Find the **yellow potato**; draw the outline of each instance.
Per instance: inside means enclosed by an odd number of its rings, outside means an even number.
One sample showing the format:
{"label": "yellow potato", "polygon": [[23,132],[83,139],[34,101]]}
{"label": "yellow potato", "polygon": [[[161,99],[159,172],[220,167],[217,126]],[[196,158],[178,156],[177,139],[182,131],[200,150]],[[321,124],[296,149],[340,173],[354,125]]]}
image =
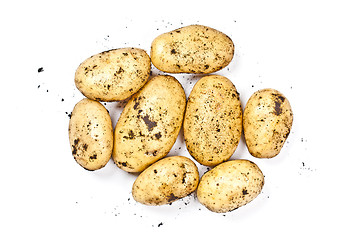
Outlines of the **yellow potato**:
{"label": "yellow potato", "polygon": [[293,119],[293,113],[288,99],[278,91],[274,89],[263,89],[256,92],[251,96],[246,105],[243,118],[244,135],[247,147],[251,155],[258,158],[271,158],[279,154],[291,130]]}
{"label": "yellow potato", "polygon": [[119,119],[115,129],[113,159],[117,166],[126,171],[131,172],[141,172],[151,164],[167,155],[176,140],[182,124],[186,101],[185,93],[180,83],[173,76],[156,76],[149,81],[143,88],[132,97],[125,107]]}
{"label": "yellow potato", "polygon": [[72,112],[69,124],[69,139],[73,156],[77,163],[87,170],[96,170],[105,166],[111,157],[113,146],[113,132],[111,119],[105,107],[98,102],[85,98],[76,104]]}
{"label": "yellow potato", "polygon": [[225,77],[217,75],[210,75],[202,78],[195,84],[189,96],[184,119],[184,135],[186,146],[190,154],[201,164],[209,166],[214,166],[229,159],[236,149],[241,138],[242,126],[242,114],[241,105],[238,92],[232,82]]}
{"label": "yellow potato", "polygon": [[210,27],[199,25],[192,25],[180,28],[167,33],[162,34],[153,40],[151,47],[151,60],[155,67],[162,71],[172,73],[212,73],[226,67],[232,60],[234,53],[234,45],[232,40],[228,36],[221,32]]}
{"label": "yellow potato", "polygon": [[149,56],[144,50],[136,48],[121,48],[107,51],[97,54],[85,60],[77,69],[75,75],[75,83],[77,88],[89,99],[101,101],[118,101],[126,99],[138,91],[147,81],[150,75],[151,62]]}
{"label": "yellow potato", "polygon": [[257,197],[260,193],[264,184],[264,178],[263,174],[256,164],[247,160],[232,160],[220,164],[203,175],[199,183],[197,191],[197,197],[201,204],[202,204],[211,211],[221,213],[232,211],[248,203]]}
{"label": "yellow potato", "polygon": [[132,193],[133,196],[136,201],[148,205],[164,205],[175,201],[186,196],[195,191],[199,181],[199,174],[196,165],[188,158],[180,156],[174,156],[172,157],[168,157],[158,161],[146,169],[141,173],[133,184]]}

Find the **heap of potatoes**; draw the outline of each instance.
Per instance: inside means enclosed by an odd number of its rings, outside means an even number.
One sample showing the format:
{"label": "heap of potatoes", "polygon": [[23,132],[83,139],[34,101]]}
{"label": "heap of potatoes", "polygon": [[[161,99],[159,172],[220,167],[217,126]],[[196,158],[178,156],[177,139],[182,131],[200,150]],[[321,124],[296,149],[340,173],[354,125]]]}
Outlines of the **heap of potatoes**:
{"label": "heap of potatoes", "polygon": [[[135,200],[146,205],[157,205],[168,204],[197,190],[197,199],[210,210],[216,212],[228,212],[246,204],[258,196],[264,184],[264,175],[256,164],[248,160],[229,160],[238,146],[243,131],[247,147],[252,156],[259,158],[271,158],[278,155],[291,130],[293,115],[289,102],[285,96],[275,89],[265,89],[255,92],[248,101],[243,114],[238,92],[232,82],[224,76],[210,74],[227,66],[232,60],[234,53],[234,42],[225,34],[209,27],[198,25],[190,25],[158,36],[152,43],[150,57],[144,50],[136,48],[124,48],[111,50],[94,55],[82,62],[76,71],[75,78],[76,86],[86,98],[77,103],[72,112],[69,125],[69,137],[72,153],[77,163],[87,170],[95,170],[104,167],[111,157],[118,167],[125,171],[140,173],[133,185],[132,193]],[[150,76],[151,63],[162,72],[173,73],[207,74],[196,83],[187,99],[184,90],[176,78],[169,75],[159,75],[148,80]],[[195,163],[187,157],[179,156],[166,157],[176,140],[182,126],[187,149],[191,156],[200,164],[214,168],[204,174],[200,179],[198,169]],[[119,101],[131,97],[127,103],[114,129],[108,112],[99,101]]]}

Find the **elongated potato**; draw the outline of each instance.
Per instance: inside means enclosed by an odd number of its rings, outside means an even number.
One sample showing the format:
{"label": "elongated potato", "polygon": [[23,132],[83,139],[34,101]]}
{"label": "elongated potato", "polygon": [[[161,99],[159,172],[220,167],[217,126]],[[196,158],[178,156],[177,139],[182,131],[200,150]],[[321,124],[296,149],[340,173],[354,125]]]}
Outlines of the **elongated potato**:
{"label": "elongated potato", "polygon": [[101,101],[118,101],[126,99],[135,93],[145,84],[149,77],[150,73],[151,64],[149,56],[144,50],[136,48],[121,48],[103,52],[90,57],[80,64],[75,73],[75,83],[80,92],[90,99]]}
{"label": "elongated potato", "polygon": [[291,130],[293,119],[293,113],[289,102],[287,98],[277,90],[267,88],[269,89],[263,89],[256,92],[251,96],[246,105],[244,112],[243,122],[244,126],[244,133],[246,144],[251,155],[258,158],[271,158],[279,154]]}
{"label": "elongated potato", "polygon": [[257,197],[260,193],[264,184],[264,176],[262,172],[256,164],[247,160],[232,160],[220,164],[203,175],[199,183],[197,191],[197,197],[200,203],[210,210],[215,212],[222,213],[234,210],[248,203]]}
{"label": "elongated potato", "polygon": [[186,146],[190,154],[201,164],[209,166],[214,166],[230,158],[236,149],[241,138],[242,126],[242,114],[241,105],[238,92],[232,82],[225,77],[217,75],[210,75],[202,78],[195,84],[189,96],[184,119],[184,135]]}
{"label": "elongated potato", "polygon": [[69,140],[74,158],[79,165],[88,170],[96,170],[105,166],[109,160],[110,160],[113,146],[113,132],[111,119],[105,107],[98,102],[85,98],[76,104],[72,112],[69,124]]}
{"label": "elongated potato", "polygon": [[190,159],[180,156],[172,156],[174,157],[163,158],[146,169],[141,173],[133,184],[132,193],[133,196],[136,201],[148,205],[164,205],[175,201],[186,196],[195,191],[199,181],[199,175],[197,167]]}
{"label": "elongated potato", "polygon": [[192,25],[180,28],[167,33],[162,34],[153,40],[150,54],[152,63],[161,71],[172,73],[212,73],[222,69],[230,63],[234,54],[234,45],[231,39],[223,33],[210,27],[199,25]]}
{"label": "elongated potato", "polygon": [[173,76],[156,76],[149,81],[141,90],[132,97],[125,107],[118,121],[115,129],[113,159],[117,166],[126,171],[131,172],[141,172],[151,164],[167,155],[176,140],[182,124],[186,101],[185,93],[180,83]]}

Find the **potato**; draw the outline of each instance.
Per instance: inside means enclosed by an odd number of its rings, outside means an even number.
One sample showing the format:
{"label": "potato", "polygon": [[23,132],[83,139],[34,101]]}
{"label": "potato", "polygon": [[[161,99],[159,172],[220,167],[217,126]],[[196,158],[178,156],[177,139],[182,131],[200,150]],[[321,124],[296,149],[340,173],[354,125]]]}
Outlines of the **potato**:
{"label": "potato", "polygon": [[190,154],[201,164],[209,166],[214,166],[230,158],[236,149],[241,138],[242,126],[242,114],[241,105],[238,92],[232,82],[225,77],[217,75],[210,75],[202,78],[195,84],[189,96],[184,119],[184,135],[186,146]]}
{"label": "potato", "polygon": [[69,139],[73,156],[77,163],[87,170],[96,170],[105,166],[111,157],[113,146],[113,132],[111,119],[105,107],[98,102],[85,98],[76,104],[72,112],[69,124]]}
{"label": "potato", "polygon": [[288,99],[278,91],[274,89],[263,89],[254,93],[247,102],[244,112],[243,121],[244,135],[247,147],[251,155],[258,158],[271,158],[278,155],[286,140],[291,130],[293,119],[293,113]]}
{"label": "potato", "polygon": [[156,76],[149,81],[143,88],[132,97],[123,110],[115,128],[113,159],[117,166],[126,171],[131,172],[141,172],[151,164],[167,155],[176,140],[182,125],[186,102],[185,92],[179,82],[173,76]]}
{"label": "potato", "polygon": [[192,25],[184,27],[160,35],[153,40],[151,47],[151,60],[155,67],[162,71],[172,73],[212,73],[226,67],[232,60],[234,53],[234,45],[232,40],[228,36],[221,32],[210,27],[199,25]]}
{"label": "potato", "polygon": [[199,175],[197,167],[190,159],[180,156],[175,156],[171,157],[168,157],[158,161],[143,171],[134,182],[132,192],[133,197],[136,201],[146,205],[164,205],[175,201],[188,195],[196,190],[199,180]]}
{"label": "potato", "polygon": [[101,101],[118,101],[126,99],[135,93],[145,84],[148,79],[150,74],[151,62],[149,56],[144,50],[136,48],[122,48],[103,52],[90,57],[80,64],[75,73],[75,83],[77,88],[89,99]]}
{"label": "potato", "polygon": [[200,203],[210,210],[214,212],[222,213],[234,210],[250,202],[258,196],[261,191],[264,184],[264,177],[262,172],[255,163],[247,160],[232,160],[220,164],[203,175],[199,183],[197,191],[197,197]]}

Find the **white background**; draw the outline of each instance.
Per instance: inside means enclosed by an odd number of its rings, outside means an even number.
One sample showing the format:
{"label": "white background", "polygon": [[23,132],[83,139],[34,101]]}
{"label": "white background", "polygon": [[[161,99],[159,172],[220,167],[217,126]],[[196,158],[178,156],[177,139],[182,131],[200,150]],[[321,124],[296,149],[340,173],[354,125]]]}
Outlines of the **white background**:
{"label": "white background", "polygon": [[[308,239],[323,238],[359,239],[359,152],[359,117],[360,43],[360,9],[358,1],[259,1],[138,1],[56,1],[10,1],[0,4],[1,39],[1,116],[0,219],[0,239],[121,239],[125,238],[188,239],[208,238],[257,239]],[[114,48],[127,47],[141,47],[149,53],[152,40],[159,34],[190,24],[203,24],[219,30],[231,37],[236,47],[234,59],[228,67],[216,73],[228,77],[236,85],[243,107],[253,92],[268,87],[281,91],[290,101],[294,114],[293,129],[280,154],[272,159],[256,159],[248,153],[243,139],[231,159],[248,159],[258,164],[265,176],[265,185],[261,194],[252,202],[232,212],[224,214],[212,213],[200,204],[193,194],[168,206],[150,207],[136,203],[131,197],[131,187],[136,175],[123,172],[110,161],[103,169],[93,172],[84,170],[73,159],[68,138],[68,115],[76,103],[83,98],[74,85],[74,73],[79,64],[91,55]],[[188,96],[198,77],[190,74],[173,75],[181,82]],[[181,155],[189,157],[181,133],[169,155]],[[125,103],[107,103],[114,126]],[[206,167],[198,165],[201,174],[207,171]],[[161,73],[153,67],[154,76]]]}

